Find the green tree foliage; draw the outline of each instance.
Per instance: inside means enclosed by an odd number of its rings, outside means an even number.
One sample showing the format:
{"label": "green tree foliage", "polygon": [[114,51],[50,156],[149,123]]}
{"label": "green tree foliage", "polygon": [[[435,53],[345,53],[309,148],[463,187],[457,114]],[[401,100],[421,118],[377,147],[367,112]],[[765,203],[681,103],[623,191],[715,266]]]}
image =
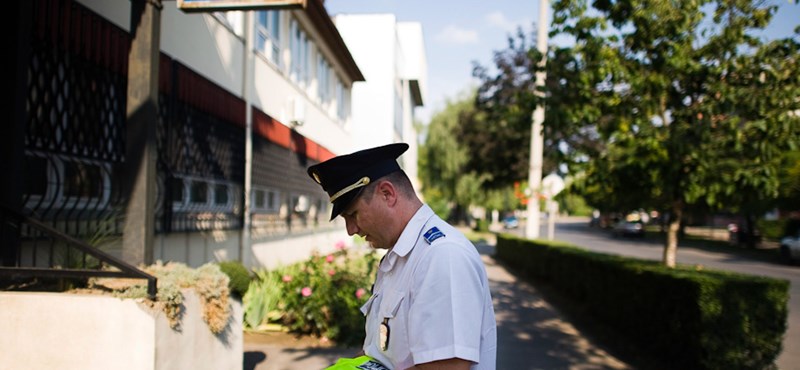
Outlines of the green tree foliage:
{"label": "green tree foliage", "polygon": [[781,209],[785,211],[800,210],[800,149],[795,151],[784,153],[779,173],[780,183],[780,194],[776,205]]}
{"label": "green tree foliage", "polygon": [[665,265],[674,266],[678,230],[683,214],[694,207],[735,208],[753,212],[779,197],[779,176],[782,154],[800,145],[800,118],[796,113],[800,107],[800,40],[799,36],[767,43],[751,35],[768,24],[776,8],[758,1],[680,1],[602,0],[589,3],[583,0],[560,0],[553,3],[554,14],[551,34],[572,37],[575,45],[551,49],[548,62],[546,127],[558,133],[569,148],[570,171],[582,173],[578,187],[593,206],[618,210],[646,207],[662,209],[671,215],[664,255]]}
{"label": "green tree foliage", "polygon": [[463,217],[464,213],[470,205],[483,204],[487,198],[482,188],[488,177],[487,175],[471,170],[467,166],[468,162],[473,154],[473,148],[461,141],[457,134],[461,125],[483,121],[481,114],[474,108],[472,96],[468,96],[454,102],[448,102],[443,110],[434,115],[428,127],[425,143],[420,149],[420,177],[423,184],[422,191],[427,201],[437,212],[440,216],[446,218],[451,214],[457,218]]}
{"label": "green tree foliage", "polygon": [[[539,99],[535,93],[535,75],[541,55],[535,51],[531,51],[529,40],[522,31],[518,30],[514,37],[508,37],[508,48],[495,52],[493,59],[494,65],[490,67],[474,64],[473,76],[481,80],[474,103],[483,120],[465,120],[458,128],[457,134],[460,142],[472,148],[470,158],[466,166],[469,170],[486,175],[485,186],[490,189],[508,189],[516,182],[527,180],[529,171],[530,146],[532,113]],[[545,162],[543,169],[545,173],[551,172],[555,169],[559,154],[557,147],[558,137],[545,128]]]}

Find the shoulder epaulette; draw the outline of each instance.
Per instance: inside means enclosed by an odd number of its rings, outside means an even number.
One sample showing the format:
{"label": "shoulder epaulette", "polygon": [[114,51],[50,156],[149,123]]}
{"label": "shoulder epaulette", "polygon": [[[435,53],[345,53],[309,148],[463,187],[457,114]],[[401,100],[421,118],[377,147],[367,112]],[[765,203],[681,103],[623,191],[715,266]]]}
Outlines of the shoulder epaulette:
{"label": "shoulder epaulette", "polygon": [[442,237],[445,237],[445,234],[442,232],[436,227],[433,227],[424,233],[424,238],[428,244],[430,244],[435,240]]}

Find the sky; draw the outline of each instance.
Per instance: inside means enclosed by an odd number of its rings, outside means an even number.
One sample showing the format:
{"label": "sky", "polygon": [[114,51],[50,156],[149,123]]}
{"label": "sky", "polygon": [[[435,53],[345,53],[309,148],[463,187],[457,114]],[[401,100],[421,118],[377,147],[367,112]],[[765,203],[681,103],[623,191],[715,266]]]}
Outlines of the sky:
{"label": "sky", "polygon": [[[520,26],[527,36],[533,35],[539,15],[539,0],[505,0],[325,0],[325,7],[331,15],[342,14],[364,14],[387,13],[394,14],[399,22],[418,22],[422,25],[428,66],[427,95],[423,107],[417,108],[416,115],[422,123],[427,124],[431,116],[443,109],[447,101],[454,101],[478,84],[472,77],[473,62],[491,68],[493,53],[507,48],[509,36],[514,34]],[[768,38],[789,37],[800,23],[800,6],[789,0],[768,0],[780,7],[763,37]],[[548,13],[552,18],[552,8]],[[530,44],[535,45],[535,40]]]}

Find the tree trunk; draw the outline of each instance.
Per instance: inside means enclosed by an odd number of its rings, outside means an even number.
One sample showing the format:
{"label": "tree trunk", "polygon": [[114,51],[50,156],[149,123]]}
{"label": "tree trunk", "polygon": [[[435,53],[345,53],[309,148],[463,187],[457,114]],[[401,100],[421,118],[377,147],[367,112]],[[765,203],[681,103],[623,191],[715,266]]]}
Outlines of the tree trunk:
{"label": "tree trunk", "polygon": [[670,268],[674,268],[676,264],[676,259],[678,238],[682,217],[682,211],[683,207],[681,202],[675,202],[673,205],[668,228],[666,242],[663,255],[663,263]]}

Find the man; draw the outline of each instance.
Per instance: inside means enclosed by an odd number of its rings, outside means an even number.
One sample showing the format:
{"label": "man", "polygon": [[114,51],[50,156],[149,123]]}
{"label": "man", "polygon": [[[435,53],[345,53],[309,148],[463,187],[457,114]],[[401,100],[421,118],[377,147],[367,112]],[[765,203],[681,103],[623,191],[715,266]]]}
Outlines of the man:
{"label": "man", "polygon": [[410,181],[395,160],[409,148],[406,143],[386,145],[336,157],[308,168],[308,173],[328,194],[333,205],[331,220],[340,215],[344,218],[348,235],[361,235],[373,248],[388,249],[380,263],[372,295],[361,310],[366,316],[366,336],[363,352],[392,369],[496,369],[496,326],[491,296],[484,266],[473,244],[458,231],[435,215],[431,208],[419,200]]}

